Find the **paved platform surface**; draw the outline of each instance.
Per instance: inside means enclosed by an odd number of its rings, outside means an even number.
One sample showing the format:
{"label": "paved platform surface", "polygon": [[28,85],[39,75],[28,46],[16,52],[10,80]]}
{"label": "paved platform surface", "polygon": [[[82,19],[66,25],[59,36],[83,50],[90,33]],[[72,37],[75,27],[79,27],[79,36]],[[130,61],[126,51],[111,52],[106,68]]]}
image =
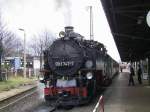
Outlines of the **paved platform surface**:
{"label": "paved platform surface", "polygon": [[120,73],[113,81],[112,85],[109,87],[107,89],[104,94],[104,104],[105,112],[150,112],[150,86],[148,86],[148,82],[147,80],[143,80],[143,84],[142,85],[138,84],[138,81],[136,76],[134,76],[135,86],[128,86],[128,77],[129,73],[127,72],[122,72],[124,73]]}

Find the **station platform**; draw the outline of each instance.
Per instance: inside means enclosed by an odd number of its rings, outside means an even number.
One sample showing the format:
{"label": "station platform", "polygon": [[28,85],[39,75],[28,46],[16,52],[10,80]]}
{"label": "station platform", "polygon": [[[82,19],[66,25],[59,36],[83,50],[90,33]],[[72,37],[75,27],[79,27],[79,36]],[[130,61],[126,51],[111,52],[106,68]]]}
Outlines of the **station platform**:
{"label": "station platform", "polygon": [[150,86],[148,86],[148,80],[143,80],[143,84],[142,85],[138,84],[138,81],[136,76],[134,76],[134,78],[135,86],[128,86],[128,79],[129,73],[125,71],[121,73],[114,78],[112,85],[107,88],[104,94],[104,111],[107,112],[150,112]]}

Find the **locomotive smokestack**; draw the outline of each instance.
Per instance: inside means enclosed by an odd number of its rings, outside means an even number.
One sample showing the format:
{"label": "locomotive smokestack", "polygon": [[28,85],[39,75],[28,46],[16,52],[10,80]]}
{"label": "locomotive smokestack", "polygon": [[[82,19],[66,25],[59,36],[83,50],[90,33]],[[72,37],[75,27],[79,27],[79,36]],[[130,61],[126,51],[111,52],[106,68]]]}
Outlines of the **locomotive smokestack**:
{"label": "locomotive smokestack", "polygon": [[65,27],[65,31],[68,35],[69,33],[74,31],[74,27],[70,26],[67,26]]}

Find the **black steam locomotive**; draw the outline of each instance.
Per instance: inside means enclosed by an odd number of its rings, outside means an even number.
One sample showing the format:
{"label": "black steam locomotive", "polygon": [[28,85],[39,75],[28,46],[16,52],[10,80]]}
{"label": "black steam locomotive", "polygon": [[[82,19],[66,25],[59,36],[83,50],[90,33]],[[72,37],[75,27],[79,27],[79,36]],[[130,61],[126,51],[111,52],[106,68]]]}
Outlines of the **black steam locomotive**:
{"label": "black steam locomotive", "polygon": [[104,86],[106,86],[110,83],[113,76],[115,74],[118,72],[119,66],[117,62],[116,62],[108,55],[106,50],[103,44],[96,41],[90,40],[85,40],[82,35],[78,34],[73,31],[73,27],[69,26],[65,28],[65,32],[63,31],[60,32],[60,38],[54,41],[52,45],[46,50],[44,52],[44,80],[45,86],[44,90],[45,98],[46,101],[53,99],[59,100],[59,104],[67,106],[72,105],[77,105],[84,104],[90,101],[97,92],[98,91]]}

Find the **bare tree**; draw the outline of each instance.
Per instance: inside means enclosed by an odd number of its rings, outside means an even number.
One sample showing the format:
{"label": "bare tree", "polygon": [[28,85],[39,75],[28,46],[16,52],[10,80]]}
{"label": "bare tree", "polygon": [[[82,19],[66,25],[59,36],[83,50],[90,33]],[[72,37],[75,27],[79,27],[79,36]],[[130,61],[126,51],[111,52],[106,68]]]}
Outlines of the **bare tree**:
{"label": "bare tree", "polygon": [[39,35],[34,37],[33,41],[30,45],[30,47],[32,50],[33,55],[35,56],[39,56],[40,58],[40,69],[42,66],[42,58],[43,50],[44,50],[50,47],[50,46],[55,39],[56,38],[50,31],[46,30],[45,29],[42,33],[41,31],[41,35],[40,33]]}
{"label": "bare tree", "polygon": [[0,81],[4,80],[3,79],[2,74],[2,68],[1,70],[2,66],[1,68],[1,63],[3,52],[4,51],[3,48],[3,39],[6,38],[9,33],[7,32],[3,23],[2,24],[1,13],[0,15]]}
{"label": "bare tree", "polygon": [[[11,55],[16,54],[17,50],[17,47],[18,47],[22,48],[20,47],[21,45],[21,41],[18,39],[17,38],[12,32],[7,30],[6,25],[4,25],[3,21],[2,23],[1,13],[0,15],[0,82],[3,78],[2,77],[1,63],[2,57],[7,56],[13,56]],[[18,44],[20,46],[17,46]]]}
{"label": "bare tree", "polygon": [[40,56],[41,50],[41,44],[39,38],[35,37],[32,39],[32,44],[31,42],[29,46],[31,49],[31,54],[33,54],[35,56]]}
{"label": "bare tree", "polygon": [[23,46],[20,39],[16,37],[13,33],[9,32],[7,35],[7,37],[3,38],[2,42],[3,44],[3,54],[5,57],[10,56],[20,56],[21,53],[22,55],[23,50]]}

